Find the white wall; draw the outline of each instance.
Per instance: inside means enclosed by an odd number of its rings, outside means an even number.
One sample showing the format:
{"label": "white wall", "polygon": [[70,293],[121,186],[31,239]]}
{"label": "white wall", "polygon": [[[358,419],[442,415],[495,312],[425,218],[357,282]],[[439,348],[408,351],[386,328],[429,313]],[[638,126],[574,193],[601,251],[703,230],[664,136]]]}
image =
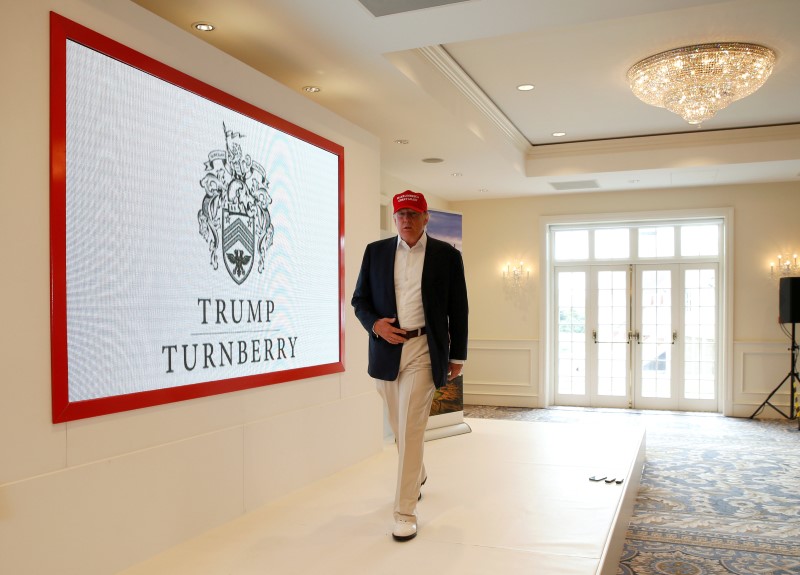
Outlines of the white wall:
{"label": "white wall", "polygon": [[[0,356],[0,573],[77,575],[112,574],[177,543],[378,452],[382,444],[382,413],[379,399],[366,372],[366,336],[348,306],[365,244],[379,236],[379,145],[376,138],[126,0],[31,0],[4,3],[5,30],[1,38],[3,88],[0,92],[3,133],[0,154],[4,176],[0,229],[3,303]],[[49,14],[50,9],[201,80],[344,146],[346,251],[345,262],[346,344],[344,373],[62,424],[51,424],[49,298]]]}
{"label": "white wall", "polygon": [[[769,262],[779,253],[800,252],[800,182],[626,192],[577,194],[450,203],[450,209],[463,213],[464,236],[463,245],[470,300],[470,345],[468,367],[465,371],[465,404],[545,406],[544,382],[539,381],[539,348],[544,336],[542,329],[542,304],[539,281],[540,218],[545,216],[634,212],[712,208],[732,208],[734,213],[732,338],[734,346],[729,357],[725,413],[748,417],[789,371],[789,356],[786,338],[778,326],[778,282],[769,278]],[[508,297],[503,290],[501,267],[507,262],[520,260],[532,265],[531,283],[524,297]],[[785,386],[775,403],[786,403],[789,386]],[[767,408],[765,415],[778,415]]]}

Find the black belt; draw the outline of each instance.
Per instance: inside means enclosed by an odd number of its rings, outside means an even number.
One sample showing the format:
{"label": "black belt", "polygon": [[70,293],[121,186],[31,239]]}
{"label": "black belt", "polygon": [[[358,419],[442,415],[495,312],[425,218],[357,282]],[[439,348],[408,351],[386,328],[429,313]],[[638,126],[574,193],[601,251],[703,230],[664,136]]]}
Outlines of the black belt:
{"label": "black belt", "polygon": [[414,338],[425,334],[426,333],[426,329],[423,325],[423,327],[413,330],[407,330],[404,336],[407,340],[408,339]]}

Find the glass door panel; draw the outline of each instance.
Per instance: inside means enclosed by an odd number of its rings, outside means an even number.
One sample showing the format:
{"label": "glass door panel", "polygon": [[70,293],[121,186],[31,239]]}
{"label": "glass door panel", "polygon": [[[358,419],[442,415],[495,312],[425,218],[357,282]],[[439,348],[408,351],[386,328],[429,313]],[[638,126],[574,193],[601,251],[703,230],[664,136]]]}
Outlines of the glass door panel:
{"label": "glass door panel", "polygon": [[639,309],[641,320],[639,328],[638,352],[639,394],[641,398],[651,398],[668,399],[673,397],[672,384],[673,320],[673,274],[671,269],[639,269]]}
{"label": "glass door panel", "polygon": [[684,371],[683,373],[682,408],[696,410],[715,410],[717,405],[718,389],[717,367],[719,359],[718,336],[717,273],[715,265],[705,266],[682,266],[684,287],[683,315],[684,337],[682,342]]}
{"label": "glass door panel", "polygon": [[[629,284],[627,267],[620,269],[603,269],[595,270],[596,276],[597,325],[595,333],[596,381],[593,404],[615,404],[623,407],[627,405],[627,401],[612,400],[610,397],[626,399],[628,392],[629,370]],[[601,396],[608,396],[601,400]]]}
{"label": "glass door panel", "polygon": [[557,401],[562,405],[585,405],[585,400],[578,399],[586,396],[586,284],[587,272],[582,270],[574,271],[558,271],[556,279],[556,304],[558,312],[557,327],[556,392],[557,396],[571,396],[567,399]]}

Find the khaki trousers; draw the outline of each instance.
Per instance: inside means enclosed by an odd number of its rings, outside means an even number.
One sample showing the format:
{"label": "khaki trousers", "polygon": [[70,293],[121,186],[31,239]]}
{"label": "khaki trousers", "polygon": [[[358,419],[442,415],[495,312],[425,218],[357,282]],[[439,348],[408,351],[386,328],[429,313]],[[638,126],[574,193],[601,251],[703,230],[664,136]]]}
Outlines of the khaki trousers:
{"label": "khaki trousers", "polygon": [[435,390],[433,382],[427,338],[423,335],[404,342],[398,379],[393,381],[375,380],[378,392],[382,396],[387,407],[389,422],[396,439],[398,454],[398,465],[394,512],[395,519],[408,519],[416,521],[416,509],[421,483],[427,477],[423,461],[424,435]]}

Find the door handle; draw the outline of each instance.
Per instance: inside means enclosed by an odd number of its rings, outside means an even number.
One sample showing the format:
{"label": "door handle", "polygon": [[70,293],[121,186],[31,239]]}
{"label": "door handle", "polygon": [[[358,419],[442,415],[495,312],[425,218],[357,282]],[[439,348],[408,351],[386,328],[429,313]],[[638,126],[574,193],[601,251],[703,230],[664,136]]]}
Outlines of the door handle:
{"label": "door handle", "polygon": [[628,334],[629,341],[635,339],[638,345],[640,342],[640,333],[637,331],[629,331]]}
{"label": "door handle", "polygon": [[674,345],[678,337],[678,335],[677,331],[673,331],[672,334],[672,344]]}

